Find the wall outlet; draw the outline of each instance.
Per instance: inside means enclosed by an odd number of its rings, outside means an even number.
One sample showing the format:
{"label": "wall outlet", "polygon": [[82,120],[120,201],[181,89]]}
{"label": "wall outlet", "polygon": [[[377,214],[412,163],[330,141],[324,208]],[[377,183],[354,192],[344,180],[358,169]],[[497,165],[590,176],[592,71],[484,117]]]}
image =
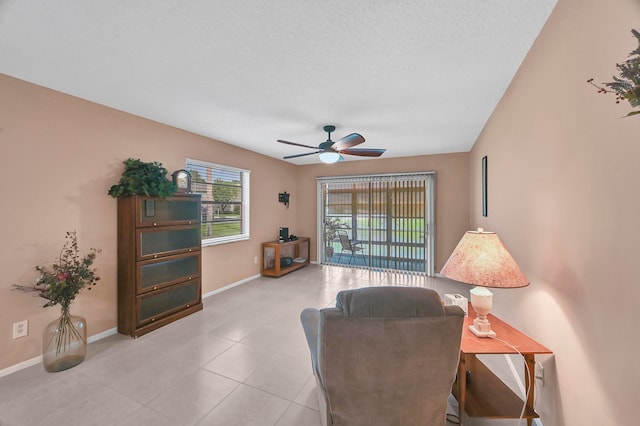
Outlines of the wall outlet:
{"label": "wall outlet", "polygon": [[544,387],[544,368],[540,362],[536,362],[535,365],[535,379],[539,380]]}
{"label": "wall outlet", "polygon": [[258,262],[258,256],[255,256],[254,259],[254,264],[257,264]]}
{"label": "wall outlet", "polygon": [[27,336],[28,332],[28,320],[24,320],[17,322],[13,323],[13,334],[12,338],[15,339],[22,337]]}

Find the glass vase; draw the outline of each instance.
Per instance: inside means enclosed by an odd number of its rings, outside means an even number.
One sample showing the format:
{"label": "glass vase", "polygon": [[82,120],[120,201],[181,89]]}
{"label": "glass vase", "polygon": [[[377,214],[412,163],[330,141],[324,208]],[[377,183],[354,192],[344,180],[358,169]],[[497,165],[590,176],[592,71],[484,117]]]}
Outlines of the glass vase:
{"label": "glass vase", "polygon": [[68,307],[63,306],[61,312],[61,316],[47,325],[43,334],[43,364],[46,371],[51,372],[56,372],[65,370],[75,366],[82,362],[86,355],[87,346],[86,333],[86,322],[83,317],[71,315]]}

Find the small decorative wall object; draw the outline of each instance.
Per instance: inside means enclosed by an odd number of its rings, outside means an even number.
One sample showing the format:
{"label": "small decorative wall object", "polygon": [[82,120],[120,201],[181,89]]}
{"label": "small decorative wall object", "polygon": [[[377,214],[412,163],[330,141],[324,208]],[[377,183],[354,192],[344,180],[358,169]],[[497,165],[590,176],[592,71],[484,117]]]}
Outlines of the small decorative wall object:
{"label": "small decorative wall object", "polygon": [[173,182],[176,186],[177,192],[182,193],[191,193],[191,175],[189,171],[182,169],[178,170],[172,173]]}
{"label": "small decorative wall object", "polygon": [[482,213],[484,217],[488,217],[488,198],[487,178],[488,170],[487,172],[488,163],[487,156],[482,157]]}
{"label": "small decorative wall object", "polygon": [[289,195],[286,191],[282,193],[279,193],[278,196],[278,201],[282,203],[288,208],[289,206],[289,199],[290,193]]}

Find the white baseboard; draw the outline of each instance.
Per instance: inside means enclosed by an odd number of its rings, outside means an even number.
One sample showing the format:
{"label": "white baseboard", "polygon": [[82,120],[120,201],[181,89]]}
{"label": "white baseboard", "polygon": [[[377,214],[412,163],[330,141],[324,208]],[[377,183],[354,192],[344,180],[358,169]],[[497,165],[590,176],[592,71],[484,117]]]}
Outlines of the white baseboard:
{"label": "white baseboard", "polygon": [[204,299],[232,288],[246,283],[259,277],[261,276],[258,274],[247,278],[228,285],[204,294],[203,294],[202,298]]}
{"label": "white baseboard", "polygon": [[38,364],[42,362],[43,358],[41,354],[40,356],[30,359],[14,365],[6,368],[0,371],[0,377],[8,375],[21,370]]}
{"label": "white baseboard", "polygon": [[88,344],[102,339],[113,335],[117,334],[117,327],[114,327],[114,328],[106,330],[102,332],[89,337],[87,340]]}
{"label": "white baseboard", "polygon": [[[0,378],[29,367],[42,363],[43,356],[41,355],[0,370]],[[209,292],[203,295],[203,299],[209,297],[245,283],[261,276],[258,274]],[[97,341],[115,334],[117,334],[117,327],[89,336],[86,342],[91,343]]]}
{"label": "white baseboard", "polygon": [[[42,363],[43,358],[42,355],[35,357],[6,368],[0,371],[0,378],[5,376],[29,367]],[[104,331],[95,335],[88,337],[87,342],[91,343],[115,334],[117,333],[117,328],[112,328]]]}

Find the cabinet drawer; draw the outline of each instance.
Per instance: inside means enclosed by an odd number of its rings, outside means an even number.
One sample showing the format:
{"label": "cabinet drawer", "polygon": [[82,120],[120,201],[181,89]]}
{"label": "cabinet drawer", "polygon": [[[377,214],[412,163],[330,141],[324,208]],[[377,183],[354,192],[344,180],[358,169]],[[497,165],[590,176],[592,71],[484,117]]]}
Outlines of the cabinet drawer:
{"label": "cabinet drawer", "polygon": [[151,259],[169,255],[195,251],[201,249],[200,224],[195,225],[149,228],[144,228],[138,229],[136,243],[138,260]]}
{"label": "cabinet drawer", "polygon": [[164,257],[156,260],[150,260],[138,263],[137,272],[137,293],[139,294],[144,292],[156,290],[160,288],[180,282],[195,279],[200,277],[200,266],[201,262],[200,251],[195,253]]}
{"label": "cabinet drawer", "polygon": [[200,223],[201,218],[200,195],[175,195],[169,199],[160,199],[156,197],[138,197],[136,208],[136,216],[138,220],[137,227],[148,226],[152,227],[154,226],[175,225]]}
{"label": "cabinet drawer", "polygon": [[137,296],[137,326],[153,322],[163,317],[196,304],[200,302],[200,279],[177,285],[146,294],[141,296]]}

